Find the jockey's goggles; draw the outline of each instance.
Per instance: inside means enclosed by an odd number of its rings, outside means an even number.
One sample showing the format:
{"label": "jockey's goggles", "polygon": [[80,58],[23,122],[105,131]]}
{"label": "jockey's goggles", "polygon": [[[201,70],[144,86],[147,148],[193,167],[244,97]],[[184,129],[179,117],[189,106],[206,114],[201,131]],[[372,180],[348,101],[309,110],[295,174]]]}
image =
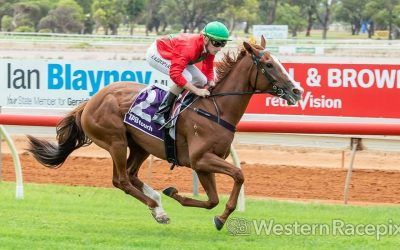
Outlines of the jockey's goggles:
{"label": "jockey's goggles", "polygon": [[210,40],[211,44],[215,47],[224,47],[226,45],[227,41],[219,41],[211,39]]}

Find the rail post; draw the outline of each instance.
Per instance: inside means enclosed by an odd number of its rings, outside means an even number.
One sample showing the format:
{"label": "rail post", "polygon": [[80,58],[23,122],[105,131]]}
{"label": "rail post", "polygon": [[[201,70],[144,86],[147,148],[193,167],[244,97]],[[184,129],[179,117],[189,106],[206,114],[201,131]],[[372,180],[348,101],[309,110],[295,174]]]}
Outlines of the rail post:
{"label": "rail post", "polygon": [[16,199],[23,199],[24,197],[23,181],[22,174],[22,170],[20,161],[18,153],[9,134],[7,133],[3,125],[0,125],[0,133],[5,139],[11,151],[13,160],[14,162],[16,178]]}
{"label": "rail post", "polygon": [[352,150],[350,162],[345,181],[344,194],[344,204],[347,205],[348,201],[349,188],[351,180],[351,178],[356,151],[362,149],[361,142],[361,138],[351,138],[351,142],[350,147]]}

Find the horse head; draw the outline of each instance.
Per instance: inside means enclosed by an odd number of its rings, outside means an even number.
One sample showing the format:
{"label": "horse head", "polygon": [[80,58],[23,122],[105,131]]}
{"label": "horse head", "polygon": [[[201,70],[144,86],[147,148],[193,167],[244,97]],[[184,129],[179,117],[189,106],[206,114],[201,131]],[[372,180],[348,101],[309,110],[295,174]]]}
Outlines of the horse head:
{"label": "horse head", "polygon": [[[304,90],[289,74],[278,59],[278,58],[273,55],[265,49],[266,43],[265,39],[262,35],[261,40],[261,45],[254,45],[247,42],[243,42],[244,47],[251,57],[255,66],[253,70],[256,70],[255,80],[250,82],[251,86],[253,90],[272,94],[286,100],[289,105],[295,105],[302,97]],[[264,77],[259,77],[260,72]]]}

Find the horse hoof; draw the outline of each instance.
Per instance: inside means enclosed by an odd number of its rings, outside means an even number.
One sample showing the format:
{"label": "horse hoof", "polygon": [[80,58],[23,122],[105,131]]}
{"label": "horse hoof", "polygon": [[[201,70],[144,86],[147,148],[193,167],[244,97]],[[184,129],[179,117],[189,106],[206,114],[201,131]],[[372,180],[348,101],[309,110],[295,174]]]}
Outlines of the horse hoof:
{"label": "horse hoof", "polygon": [[162,191],[163,193],[164,194],[170,197],[171,197],[175,194],[179,192],[178,191],[176,188],[172,187],[169,187],[167,188]]}
{"label": "horse hoof", "polygon": [[213,220],[215,226],[217,230],[221,230],[223,228],[224,224],[225,223],[221,220],[216,216],[215,216]]}
{"label": "horse hoof", "polygon": [[155,217],[155,219],[156,221],[161,224],[169,224],[170,222],[170,218],[168,216],[164,215],[165,216]]}
{"label": "horse hoof", "polygon": [[150,208],[151,214],[156,221],[161,224],[168,224],[170,223],[170,219],[167,214],[163,211],[160,211],[159,208]]}

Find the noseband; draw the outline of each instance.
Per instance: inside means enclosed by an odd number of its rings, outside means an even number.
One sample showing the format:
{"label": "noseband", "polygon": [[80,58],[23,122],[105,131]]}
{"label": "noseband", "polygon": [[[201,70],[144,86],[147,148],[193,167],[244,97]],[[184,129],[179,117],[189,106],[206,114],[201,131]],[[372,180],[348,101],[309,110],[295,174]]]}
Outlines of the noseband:
{"label": "noseband", "polygon": [[[257,56],[253,53],[251,54],[253,62],[257,69],[255,81],[255,86],[250,86],[253,88],[253,92],[256,94],[261,93],[269,93],[274,94],[280,97],[281,97],[285,94],[282,88],[281,88],[276,85],[277,81],[269,74],[267,69],[265,65],[259,61],[264,56],[265,52],[266,51],[260,51],[259,55]],[[257,83],[259,71],[263,74],[272,86],[272,90],[260,91],[257,90]]]}

